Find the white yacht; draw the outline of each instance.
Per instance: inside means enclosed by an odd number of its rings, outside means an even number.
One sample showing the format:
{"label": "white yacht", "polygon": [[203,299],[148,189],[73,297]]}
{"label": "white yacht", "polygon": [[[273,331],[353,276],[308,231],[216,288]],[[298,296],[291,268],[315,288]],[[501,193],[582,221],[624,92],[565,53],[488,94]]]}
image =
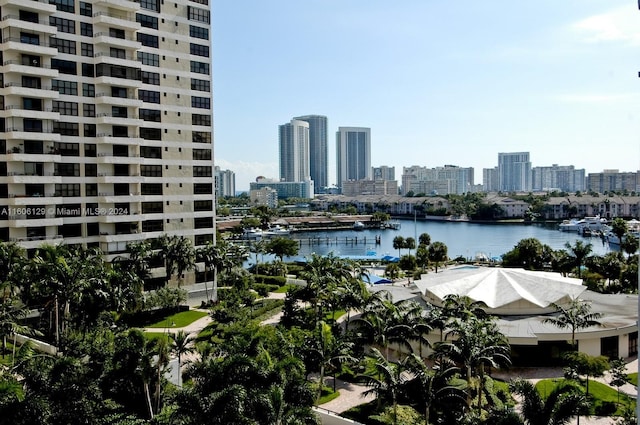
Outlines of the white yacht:
{"label": "white yacht", "polygon": [[602,218],[598,215],[594,216],[588,216],[578,220],[579,219],[564,220],[559,226],[560,231],[583,233],[587,230],[591,232],[596,231],[600,231],[600,232],[608,230],[607,219]]}
{"label": "white yacht", "polygon": [[[632,235],[639,239],[640,239],[640,220],[633,219],[627,222],[627,229],[628,227],[627,233]],[[621,242],[617,235],[615,235],[610,229],[606,235],[609,246],[618,247],[619,249]],[[623,234],[622,241],[625,237]]]}

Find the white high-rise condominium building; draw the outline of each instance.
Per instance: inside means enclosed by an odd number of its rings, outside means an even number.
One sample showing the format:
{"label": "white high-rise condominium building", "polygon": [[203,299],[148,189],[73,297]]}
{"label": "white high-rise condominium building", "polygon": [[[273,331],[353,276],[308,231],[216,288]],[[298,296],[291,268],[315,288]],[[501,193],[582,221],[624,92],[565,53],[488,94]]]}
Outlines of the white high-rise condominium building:
{"label": "white high-rise condominium building", "polygon": [[337,155],[336,160],[337,176],[336,183],[338,187],[341,187],[343,181],[352,180],[372,179],[371,156],[371,132],[370,128],[358,127],[339,127],[336,136],[336,145]]}
{"label": "white high-rise condominium building", "polygon": [[310,179],[309,133],[309,123],[294,118],[290,123],[284,124],[279,126],[279,154],[280,176],[281,181],[290,182],[302,182]]}
{"label": "white high-rise condominium building", "polygon": [[532,190],[532,179],[531,164],[529,156],[529,152],[515,152],[513,153],[499,153],[498,164],[498,168],[500,187],[500,191],[511,192],[527,192]]}
{"label": "white high-rise condominium building", "polygon": [[217,166],[214,167],[215,181],[215,188],[216,198],[227,197],[235,197],[235,173],[230,170],[222,170]]}
{"label": "white high-rise condominium building", "polygon": [[213,168],[210,8],[207,0],[164,2],[160,0],[59,0],[43,1],[3,0],[1,10],[0,83],[0,213],[0,240],[17,241],[26,248],[35,248],[44,243],[66,243],[100,247],[107,256],[123,252],[127,242],[152,239],[164,234],[186,236],[199,246],[214,238]]}
{"label": "white high-rise condominium building", "polygon": [[327,117],[320,115],[308,115],[297,117],[293,119],[307,122],[309,125],[309,168],[311,180],[313,180],[316,193],[322,192],[328,185],[328,134],[327,130],[328,124]]}

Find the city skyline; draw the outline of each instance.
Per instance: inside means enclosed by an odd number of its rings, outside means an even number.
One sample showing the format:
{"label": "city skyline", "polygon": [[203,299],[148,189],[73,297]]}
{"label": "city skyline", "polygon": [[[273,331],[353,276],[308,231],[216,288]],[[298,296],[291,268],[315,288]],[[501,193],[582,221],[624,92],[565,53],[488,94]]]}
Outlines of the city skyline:
{"label": "city skyline", "polygon": [[[431,167],[452,164],[474,168],[476,182],[482,181],[482,169],[496,166],[497,152],[529,151],[533,165],[572,164],[591,173],[611,169],[636,172],[639,168],[638,118],[635,106],[640,92],[639,61],[634,59],[640,42],[637,4],[615,0],[567,1],[559,4],[548,0],[525,4],[502,1],[480,4],[476,2],[443,3],[408,0],[400,6],[377,1],[295,3],[284,0],[275,4],[242,1],[213,4],[213,35],[215,48],[215,77],[217,92],[215,109],[216,165],[236,172],[238,190],[245,190],[256,176],[278,177],[276,125],[302,114],[320,114],[328,117],[330,134],[343,124],[372,128],[372,165],[405,166],[417,165]],[[335,184],[334,145],[329,138],[329,184]],[[270,22],[283,19],[293,26],[274,30]],[[242,29],[248,26],[263,36],[255,38]],[[293,13],[314,17],[300,21],[293,18]],[[249,115],[253,124],[246,129],[241,125]],[[283,90],[295,83],[305,90]]]}

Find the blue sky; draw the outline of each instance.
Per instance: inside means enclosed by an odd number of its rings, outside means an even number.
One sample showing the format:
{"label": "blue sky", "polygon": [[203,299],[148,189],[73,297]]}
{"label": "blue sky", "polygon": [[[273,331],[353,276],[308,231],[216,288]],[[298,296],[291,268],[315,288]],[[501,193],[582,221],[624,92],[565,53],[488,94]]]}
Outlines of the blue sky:
{"label": "blue sky", "polygon": [[637,2],[629,0],[539,0],[527,2],[508,0],[471,1],[415,0],[221,0],[212,2],[215,164],[236,173],[236,190],[245,190],[257,175],[278,178],[278,126],[299,115],[316,114],[329,117],[329,180],[335,183],[335,132],[339,126],[370,126],[372,134],[372,165],[395,166],[398,180],[404,166],[416,165],[434,167],[450,164],[475,168],[476,183],[482,183],[482,168],[496,167],[498,152],[530,151],[533,166],[574,165],[588,173],[610,168],[634,172],[640,169],[640,13]]}

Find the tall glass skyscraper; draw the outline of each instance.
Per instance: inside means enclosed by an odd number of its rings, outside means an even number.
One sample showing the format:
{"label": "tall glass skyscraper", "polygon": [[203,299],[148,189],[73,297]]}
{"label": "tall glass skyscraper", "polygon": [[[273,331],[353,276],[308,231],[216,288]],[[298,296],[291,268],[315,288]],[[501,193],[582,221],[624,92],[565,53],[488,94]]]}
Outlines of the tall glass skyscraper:
{"label": "tall glass skyscraper", "polygon": [[304,121],[293,119],[290,123],[284,124],[279,126],[279,155],[280,177],[281,181],[290,182],[302,182],[310,179],[309,164],[309,124]]}
{"label": "tall glass skyscraper", "polygon": [[328,134],[327,130],[328,126],[326,116],[318,115],[307,115],[305,116],[296,117],[293,119],[307,122],[309,125],[309,167],[311,180],[313,180],[316,193],[322,192],[323,188],[328,187]]}
{"label": "tall glass skyscraper", "polygon": [[336,183],[338,187],[342,187],[342,181],[355,180],[371,179],[372,172],[371,163],[371,133],[370,128],[358,127],[339,127],[336,136],[336,143],[337,155],[336,159],[337,177]]}
{"label": "tall glass skyscraper", "polygon": [[500,191],[511,192],[527,192],[532,190],[532,179],[531,164],[529,156],[529,152],[515,152],[513,153],[499,153],[498,163],[498,167],[500,186]]}

